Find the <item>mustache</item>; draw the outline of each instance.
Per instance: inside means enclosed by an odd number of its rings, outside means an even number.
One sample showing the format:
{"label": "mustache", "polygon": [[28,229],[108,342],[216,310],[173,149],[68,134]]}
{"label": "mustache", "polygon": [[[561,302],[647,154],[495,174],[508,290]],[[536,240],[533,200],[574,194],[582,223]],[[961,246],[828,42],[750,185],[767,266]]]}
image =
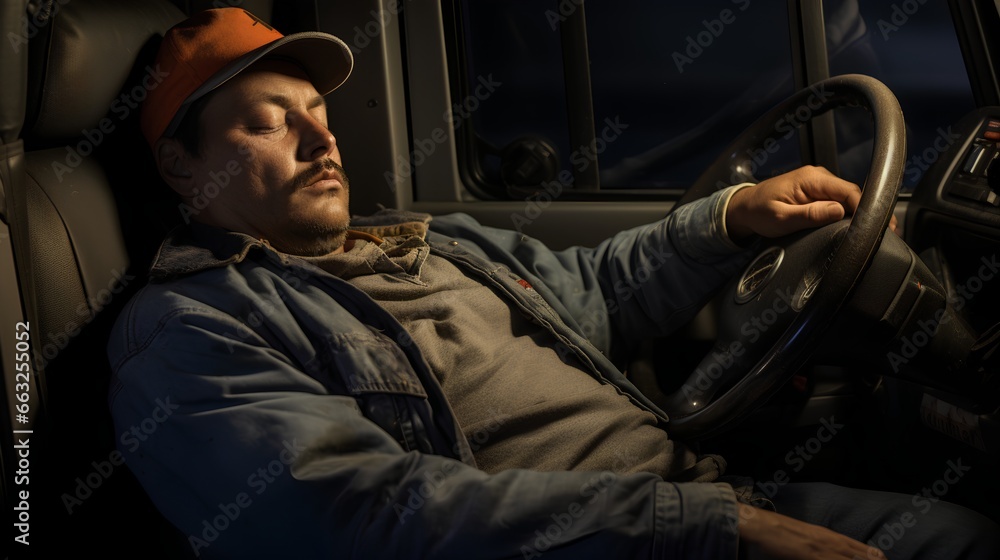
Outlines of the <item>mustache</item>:
{"label": "mustache", "polygon": [[329,170],[333,170],[344,187],[345,191],[349,191],[350,187],[345,168],[330,158],[323,158],[312,163],[309,167],[293,177],[290,183],[290,187],[293,191],[307,186],[315,182],[318,178]]}

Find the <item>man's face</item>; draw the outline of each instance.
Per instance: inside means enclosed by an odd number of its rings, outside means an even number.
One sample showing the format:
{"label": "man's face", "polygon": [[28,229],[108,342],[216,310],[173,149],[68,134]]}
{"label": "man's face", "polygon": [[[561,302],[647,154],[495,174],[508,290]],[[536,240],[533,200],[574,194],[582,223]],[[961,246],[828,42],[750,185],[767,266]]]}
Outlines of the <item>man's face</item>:
{"label": "man's face", "polygon": [[325,103],[304,72],[294,64],[278,61],[261,61],[217,89],[207,103],[201,115],[201,156],[189,158],[189,168],[193,175],[193,186],[205,192],[204,186],[212,182],[220,186],[228,175],[228,182],[196,217],[204,222],[265,239],[276,249],[292,254],[309,255],[324,254],[342,249],[349,221],[349,187],[335,139],[328,128]]}

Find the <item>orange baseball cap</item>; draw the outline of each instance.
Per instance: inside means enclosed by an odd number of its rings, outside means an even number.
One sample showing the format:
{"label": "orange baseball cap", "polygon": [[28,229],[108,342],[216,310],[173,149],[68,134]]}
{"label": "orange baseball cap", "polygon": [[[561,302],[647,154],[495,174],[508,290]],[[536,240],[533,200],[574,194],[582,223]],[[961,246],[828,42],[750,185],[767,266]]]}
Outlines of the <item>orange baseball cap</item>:
{"label": "orange baseball cap", "polygon": [[158,71],[167,74],[161,82],[149,90],[141,108],[140,125],[142,132],[151,147],[161,136],[171,136],[192,103],[220,86],[265,56],[276,56],[294,61],[305,70],[314,86],[321,95],[328,94],[346,81],[353,68],[353,55],[348,46],[339,38],[322,32],[304,32],[285,36],[249,12],[239,8],[220,8],[201,11],[167,31],[160,47],[154,64]]}

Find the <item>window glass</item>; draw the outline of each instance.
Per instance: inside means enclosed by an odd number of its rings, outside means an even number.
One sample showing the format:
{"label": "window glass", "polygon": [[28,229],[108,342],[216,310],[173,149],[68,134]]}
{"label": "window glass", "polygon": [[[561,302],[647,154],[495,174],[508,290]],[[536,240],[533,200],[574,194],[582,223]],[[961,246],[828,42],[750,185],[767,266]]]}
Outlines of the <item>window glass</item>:
{"label": "window glass", "polygon": [[465,50],[464,59],[468,91],[474,92],[482,80],[494,83],[490,95],[476,105],[456,132],[474,136],[473,149],[463,163],[473,176],[482,174],[481,180],[489,185],[501,185],[499,172],[502,150],[523,138],[536,138],[560,147],[569,146],[564,82],[559,34],[553,31],[545,16],[546,11],[554,2],[499,0],[465,0],[461,8],[464,21]]}
{"label": "window glass", "polygon": [[[890,3],[852,0],[825,0],[824,11],[831,75],[857,73],[875,76],[891,89],[899,101],[906,121],[908,158],[903,183],[903,191],[912,191],[925,171],[955,139],[949,127],[974,107],[974,100],[947,3],[911,0]],[[870,160],[872,141],[872,126],[866,113],[856,109],[836,110],[840,174],[860,184],[864,180]]]}
{"label": "window glass", "polygon": [[[473,89],[480,78],[491,75],[502,84],[470,117],[463,133],[475,135],[475,149],[465,163],[482,170],[481,179],[487,184],[500,185],[502,155],[516,139],[529,138],[551,145],[558,154],[558,170],[569,171],[597,161],[602,189],[686,188],[749,123],[793,91],[787,7],[784,2],[752,2],[748,0],[709,0],[685,3],[656,0],[587,1],[586,12],[597,144],[574,147],[570,142],[561,44],[558,24],[577,9],[574,1],[466,0],[462,2],[467,86]],[[764,178],[800,165],[797,134],[762,165],[757,178]]]}

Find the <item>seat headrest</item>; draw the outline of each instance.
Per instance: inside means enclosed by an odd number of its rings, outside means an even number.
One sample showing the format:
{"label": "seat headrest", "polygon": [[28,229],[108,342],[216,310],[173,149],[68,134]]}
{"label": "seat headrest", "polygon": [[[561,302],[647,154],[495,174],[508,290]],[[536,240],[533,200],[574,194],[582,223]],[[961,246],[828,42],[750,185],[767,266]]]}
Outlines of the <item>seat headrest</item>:
{"label": "seat headrest", "polygon": [[[155,68],[139,66],[136,61],[153,40],[157,43],[165,31],[186,16],[167,0],[75,0],[71,2],[55,2],[52,18],[29,44],[28,121],[22,136],[36,148],[85,135],[84,131],[115,129],[125,119],[138,119],[138,107],[148,88],[156,87],[162,77]],[[123,89],[127,81],[136,86]]]}
{"label": "seat headrest", "polygon": [[[0,68],[2,68],[2,87],[0,87],[0,143],[7,144],[16,140],[19,136],[23,124],[26,101],[25,85],[27,77],[27,39],[21,23],[24,12],[24,1],[0,2],[0,34],[8,40],[7,48],[0,49]],[[0,207],[5,205],[0,201]],[[0,199],[4,198],[0,192]]]}

